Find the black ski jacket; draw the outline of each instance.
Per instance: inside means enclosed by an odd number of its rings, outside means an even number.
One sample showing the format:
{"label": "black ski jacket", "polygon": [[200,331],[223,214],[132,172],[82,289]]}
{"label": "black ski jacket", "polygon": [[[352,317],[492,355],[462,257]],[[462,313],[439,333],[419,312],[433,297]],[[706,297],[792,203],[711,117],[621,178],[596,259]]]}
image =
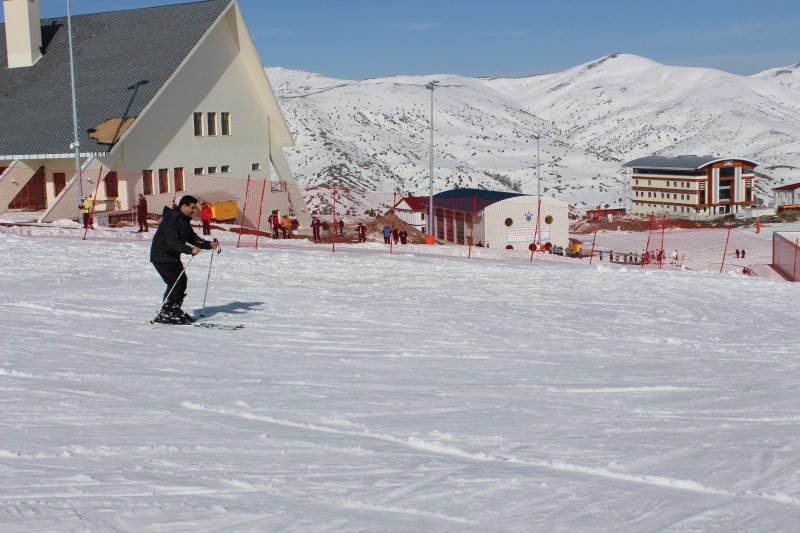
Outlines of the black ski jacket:
{"label": "black ski jacket", "polygon": [[[211,249],[211,243],[201,238],[195,233],[190,224],[190,218],[184,215],[177,207],[173,209],[165,206],[162,215],[162,220],[152,240],[150,259],[151,263],[159,263],[180,261],[180,254],[191,254],[193,246],[206,250]],[[191,246],[186,244],[191,242]]]}

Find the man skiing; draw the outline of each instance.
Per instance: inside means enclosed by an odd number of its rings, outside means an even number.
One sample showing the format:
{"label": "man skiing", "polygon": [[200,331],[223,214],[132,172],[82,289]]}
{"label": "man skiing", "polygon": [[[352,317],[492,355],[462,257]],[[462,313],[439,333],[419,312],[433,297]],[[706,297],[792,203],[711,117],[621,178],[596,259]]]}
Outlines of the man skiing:
{"label": "man skiing", "polygon": [[196,321],[180,308],[186,295],[187,278],[180,258],[181,254],[198,255],[201,249],[217,249],[217,243],[207,241],[197,236],[190,224],[193,216],[198,208],[198,201],[194,196],[187,195],[182,197],[176,208],[163,207],[162,220],[153,238],[151,247],[150,260],[167,286],[162,307],[154,321],[163,323],[188,324]]}

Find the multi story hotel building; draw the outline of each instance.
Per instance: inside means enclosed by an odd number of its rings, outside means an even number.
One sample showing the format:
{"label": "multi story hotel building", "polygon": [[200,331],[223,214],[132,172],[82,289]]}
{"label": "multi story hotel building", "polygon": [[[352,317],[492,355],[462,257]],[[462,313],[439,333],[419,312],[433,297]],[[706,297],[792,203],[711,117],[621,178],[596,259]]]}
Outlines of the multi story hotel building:
{"label": "multi story hotel building", "polygon": [[671,216],[701,218],[712,216],[738,213],[755,201],[753,190],[754,170],[758,163],[746,159],[706,156],[685,155],[675,157],[655,156],[640,158],[624,164],[631,169],[631,181],[633,214],[667,214]]}

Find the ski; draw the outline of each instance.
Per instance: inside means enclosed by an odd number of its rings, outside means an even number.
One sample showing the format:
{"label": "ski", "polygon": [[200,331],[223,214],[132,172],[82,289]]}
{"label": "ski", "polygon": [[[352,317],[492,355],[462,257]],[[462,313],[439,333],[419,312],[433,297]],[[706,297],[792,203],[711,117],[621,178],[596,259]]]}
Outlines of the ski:
{"label": "ski", "polygon": [[199,328],[225,330],[239,330],[244,328],[244,324],[234,325],[229,324],[207,323],[189,323],[185,324],[148,321],[148,324],[160,326],[191,326]]}

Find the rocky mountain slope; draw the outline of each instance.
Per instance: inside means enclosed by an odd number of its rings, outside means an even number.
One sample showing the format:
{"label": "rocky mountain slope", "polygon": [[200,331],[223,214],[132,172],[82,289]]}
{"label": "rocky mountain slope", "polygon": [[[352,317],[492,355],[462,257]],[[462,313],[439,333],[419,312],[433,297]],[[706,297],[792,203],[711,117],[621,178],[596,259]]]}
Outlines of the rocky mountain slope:
{"label": "rocky mountain slope", "polygon": [[300,183],[311,185],[334,182],[343,186],[409,193],[424,193],[428,189],[431,95],[424,85],[433,78],[441,82],[434,95],[434,190],[465,186],[536,193],[537,134],[541,134],[540,159],[543,192],[574,204],[622,206],[624,174],[621,163],[649,154],[716,154],[751,158],[761,162],[760,193],[765,196],[776,183],[800,181],[800,86],[797,66],[771,70],[747,78],[711,69],[666,66],[635,55],[614,54],[560,73],[518,78],[470,78],[452,75],[387,77],[357,81],[329,79],[317,74],[274,67],[266,69],[298,145],[286,153]]}

